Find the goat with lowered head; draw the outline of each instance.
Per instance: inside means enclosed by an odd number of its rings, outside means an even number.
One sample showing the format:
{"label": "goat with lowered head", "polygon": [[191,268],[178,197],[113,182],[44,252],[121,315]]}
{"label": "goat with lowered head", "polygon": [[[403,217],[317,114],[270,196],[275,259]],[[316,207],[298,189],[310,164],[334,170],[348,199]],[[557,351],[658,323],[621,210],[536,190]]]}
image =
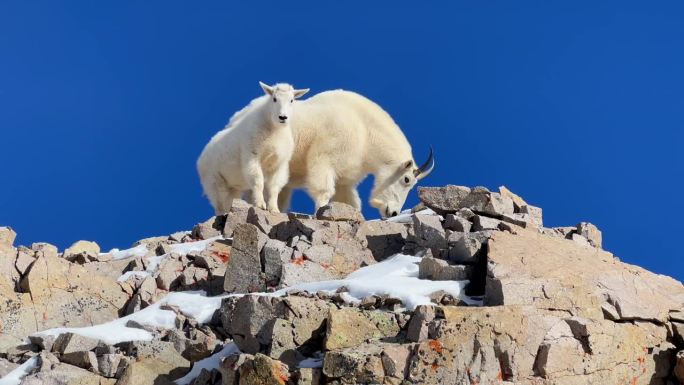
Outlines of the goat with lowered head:
{"label": "goat with lowered head", "polygon": [[400,212],[410,191],[418,181],[430,174],[434,167],[432,148],[426,162],[419,167],[413,158],[411,146],[401,130],[388,113],[375,103],[357,93],[341,90],[333,90],[320,93],[297,104],[297,114],[291,125],[294,138],[294,152],[289,165],[290,177],[279,198],[280,209],[284,211],[289,205],[292,188],[304,187],[313,199],[317,209],[332,200],[347,203],[360,210],[361,203],[356,186],[369,174],[374,175],[375,183],[371,193],[370,204],[377,209],[382,217],[394,216]]}
{"label": "goat with lowered head", "polygon": [[308,89],[298,90],[287,84],[278,84],[270,86],[260,82],[264,95],[253,100],[244,108],[233,115],[225,128],[213,136],[202,152],[197,162],[198,171],[204,191],[217,214],[228,212],[231,208],[233,199],[238,198],[245,192],[250,192],[253,203],[260,208],[278,212],[278,195],[288,181],[289,170],[288,166],[294,151],[294,141],[291,129],[291,121],[295,120],[294,111],[295,100],[308,92]]}

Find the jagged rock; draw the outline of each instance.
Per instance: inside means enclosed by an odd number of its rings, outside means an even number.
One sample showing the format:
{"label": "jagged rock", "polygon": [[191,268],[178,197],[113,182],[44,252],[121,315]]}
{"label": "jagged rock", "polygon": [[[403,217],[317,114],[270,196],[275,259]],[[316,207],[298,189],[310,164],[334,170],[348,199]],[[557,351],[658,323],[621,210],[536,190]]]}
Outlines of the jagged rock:
{"label": "jagged rock", "polygon": [[491,232],[487,231],[480,231],[482,232],[464,233],[453,232],[449,234],[447,241],[449,246],[448,253],[448,258],[451,262],[456,263],[472,264],[476,263],[483,252],[483,248],[491,235]]}
{"label": "jagged rock", "polygon": [[3,327],[3,332],[0,336],[0,341],[9,337],[23,339],[35,332],[66,325],[72,327],[87,326],[106,322],[119,317],[119,310],[124,308],[129,298],[118,283],[101,275],[92,273],[82,266],[71,263],[61,258],[39,256],[21,280],[19,293],[0,303],[0,323]]}
{"label": "jagged rock", "polygon": [[66,354],[94,350],[98,345],[99,341],[70,332],[66,332],[59,335],[55,340],[51,351],[61,354]]}
{"label": "jagged rock", "polygon": [[49,384],[62,385],[115,385],[116,379],[107,379],[89,371],[69,364],[61,363],[56,363],[52,364],[43,362],[39,372],[30,375],[26,377],[21,381],[21,385],[45,385]]}
{"label": "jagged rock", "polygon": [[577,233],[571,233],[568,239],[569,239],[582,246],[590,246],[590,244],[587,239],[583,236]]}
{"label": "jagged rock", "polygon": [[676,358],[676,362],[674,372],[675,377],[681,382],[679,383],[684,383],[684,351],[681,351],[677,353]]}
{"label": "jagged rock", "polygon": [[55,337],[50,335],[31,335],[27,337],[31,343],[41,348],[42,350],[51,351],[55,341]]}
{"label": "jagged rock", "polygon": [[225,329],[242,352],[253,354],[262,351],[268,353],[272,357],[293,364],[316,351],[324,337],[324,325],[328,314],[329,304],[325,301],[311,298],[295,297],[278,298],[248,295],[241,298],[230,298],[223,301],[220,311],[220,319]]}
{"label": "jagged rock", "polygon": [[424,305],[420,305],[415,310],[408,325],[406,337],[408,341],[417,342],[421,342],[427,340],[428,336],[429,324],[435,317],[435,311],[434,306]]}
{"label": "jagged rock", "polygon": [[602,234],[600,230],[594,225],[590,223],[586,222],[580,222],[577,226],[577,233],[587,239],[590,244],[595,247],[600,248],[602,247]]}
{"label": "jagged rock", "polygon": [[365,221],[363,215],[356,209],[350,205],[339,202],[331,202],[327,205],[320,207],[316,213],[316,218],[323,220],[340,221],[361,222]]}
{"label": "jagged rock", "polygon": [[284,385],[289,379],[289,369],[287,365],[279,361],[262,354],[258,353],[253,358],[248,356],[239,368],[240,385]]}
{"label": "jagged rock", "polygon": [[541,208],[532,205],[528,205],[522,207],[520,211],[521,214],[525,214],[529,215],[531,222],[540,228],[543,227],[543,213]]}
{"label": "jagged rock", "polygon": [[493,230],[497,230],[501,222],[500,220],[481,215],[475,215],[473,219],[473,224],[472,228],[474,231]]}
{"label": "jagged rock", "polygon": [[608,303],[614,307],[621,320],[652,320],[664,324],[669,319],[669,309],[678,309],[684,301],[684,286],[671,278],[654,274],[635,266],[621,263],[609,253],[598,249],[582,247],[562,239],[548,237],[529,231],[515,235],[494,231],[488,245],[488,266],[485,305],[533,305],[540,308],[564,310],[589,318],[603,319],[602,305]]}
{"label": "jagged rock", "polygon": [[298,257],[283,265],[279,287],[288,287],[304,283],[326,280],[334,278],[326,267],[316,263],[307,260],[302,257]]}
{"label": "jagged rock", "polygon": [[463,186],[448,185],[444,187],[418,187],[418,194],[421,201],[428,207],[440,213],[453,213],[465,206],[462,206],[462,202],[470,195],[471,189]]}
{"label": "jagged rock", "polygon": [[670,324],[672,329],[673,339],[675,343],[679,345],[684,346],[684,323],[675,322],[671,322]]}
{"label": "jagged rock", "polygon": [[388,337],[394,337],[399,333],[400,329],[393,314],[382,311],[364,311],[354,308],[344,308],[340,309],[331,309],[328,315],[325,344],[325,350],[331,350],[356,346],[369,339]]}
{"label": "jagged rock", "polygon": [[105,353],[97,357],[98,371],[101,376],[109,378],[115,378],[119,370],[119,366],[122,361],[122,354]]}
{"label": "jagged rock", "polygon": [[80,263],[86,263],[90,261],[94,261],[98,260],[100,249],[99,245],[97,243],[90,241],[81,240],[76,242],[66,249],[63,254],[63,258]]}
{"label": "jagged rock", "polygon": [[178,330],[172,330],[166,335],[167,340],[173,343],[176,350],[186,359],[193,362],[203,359],[211,355],[214,351],[221,343],[215,336],[210,336],[198,330],[194,334],[193,338],[186,337],[184,333]]}
{"label": "jagged rock", "polygon": [[116,384],[119,385],[141,385],[158,384],[171,385],[173,380],[183,376],[188,370],[191,363],[181,356],[175,349],[173,343],[156,340],[150,341],[140,341],[124,343],[123,348],[129,355],[133,355],[135,359],[127,365]]}
{"label": "jagged rock", "polygon": [[51,244],[43,242],[39,242],[31,244],[31,250],[35,251],[36,254],[41,256],[48,257],[58,257],[59,253],[57,247]]}
{"label": "jagged rock", "polygon": [[252,359],[254,355],[246,354],[235,353],[227,356],[221,360],[218,369],[221,374],[222,378],[222,385],[238,385],[239,377],[239,368],[248,358]]}
{"label": "jagged rock", "polygon": [[36,260],[35,251],[22,246],[17,248],[17,256],[15,262],[15,267],[19,274],[24,275],[28,269],[31,264]]}
{"label": "jagged rock", "polygon": [[90,351],[79,351],[75,352],[63,354],[58,358],[63,362],[88,370],[95,373],[99,373],[99,367],[97,357],[94,352]]}
{"label": "jagged rock", "polygon": [[219,217],[214,216],[205,221],[194,226],[191,232],[191,236],[193,239],[202,240],[211,238],[216,237],[221,235],[219,223],[223,221],[219,219]]}
{"label": "jagged rock", "polygon": [[449,185],[444,187],[422,187],[418,189],[419,197],[426,206],[441,214],[454,213],[463,208],[468,208],[477,213],[481,213],[493,216],[508,215],[514,213],[514,206],[513,201],[510,197],[497,193],[493,193],[483,187],[476,187],[472,189],[462,186]]}
{"label": "jagged rock", "polygon": [[470,232],[472,225],[472,223],[467,219],[455,214],[447,214],[444,221],[443,226],[446,230],[447,229],[458,232]]}
{"label": "jagged rock", "polygon": [[243,224],[247,222],[248,212],[251,206],[246,202],[242,200],[238,199],[234,199],[230,212],[226,216],[223,229],[222,230],[224,237],[232,237],[236,226],[239,224]]}
{"label": "jagged rock", "polygon": [[288,246],[285,242],[274,239],[270,239],[265,243],[261,253],[262,263],[264,267],[264,272],[267,286],[276,286],[280,283],[283,270],[283,265],[290,263],[294,250]]}
{"label": "jagged rock", "polygon": [[413,349],[413,344],[399,345],[381,342],[363,343],[357,347],[334,350],[325,354],[323,365],[323,373],[327,376],[329,381],[333,379],[337,381],[327,383],[342,384],[404,384],[409,382],[404,381]]}
{"label": "jagged rock", "polygon": [[0,245],[9,246],[13,246],[17,234],[16,233],[12,228],[7,226],[2,226],[4,227],[0,227]]}
{"label": "jagged rock", "polygon": [[297,379],[296,385],[322,385],[324,380],[323,379],[323,374],[321,368],[298,368],[296,377]]}
{"label": "jagged rock", "polygon": [[413,214],[412,217],[413,225],[413,229],[415,237],[415,242],[420,246],[431,249],[434,255],[439,255],[439,251],[446,248],[446,235],[438,216],[432,215]]}
{"label": "jagged rock", "polygon": [[419,267],[419,279],[427,279],[440,281],[445,280],[467,280],[470,276],[470,267],[462,265],[450,265],[447,261],[426,256],[422,258]]}
{"label": "jagged rock", "polygon": [[254,225],[265,234],[273,237],[277,236],[279,225],[288,222],[288,215],[284,213],[274,213],[254,207],[250,207],[248,210],[247,218],[246,222]]}
{"label": "jagged rock", "polygon": [[231,256],[228,261],[224,283],[224,290],[228,292],[238,292],[243,293],[248,292],[263,291],[266,289],[265,280],[261,268],[261,260],[260,253],[262,248],[267,241],[267,237],[255,226],[251,224],[240,224],[234,229],[233,242]]}
{"label": "jagged rock", "polygon": [[155,275],[156,279],[157,287],[162,290],[170,290],[178,284],[178,280],[185,267],[180,255],[177,255],[172,253],[159,264],[157,272]]}

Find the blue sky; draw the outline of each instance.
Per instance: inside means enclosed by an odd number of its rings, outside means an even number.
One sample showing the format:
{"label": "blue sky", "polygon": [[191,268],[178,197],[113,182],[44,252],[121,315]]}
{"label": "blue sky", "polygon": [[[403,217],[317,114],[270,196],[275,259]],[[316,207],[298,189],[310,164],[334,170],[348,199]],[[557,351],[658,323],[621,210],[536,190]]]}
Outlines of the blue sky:
{"label": "blue sky", "polygon": [[[212,215],[211,207],[202,195],[195,168],[196,158],[212,134],[221,129],[232,113],[261,93],[257,82],[285,81],[316,92],[340,87],[360,92],[382,105],[405,131],[420,161],[433,144],[439,165],[424,185],[506,186],[542,208],[549,226],[573,225],[580,221],[592,221],[604,231],[604,246],[628,262],[684,280],[680,227],[684,209],[682,170],[684,99],[683,2],[670,1],[633,4],[622,1],[552,1],[356,2],[189,2],[175,1],[91,2],[5,1],[0,7],[0,225],[11,225],[19,234],[18,243],[48,241],[62,248],[79,239],[97,240],[103,248],[124,247],[141,238],[186,229]],[[297,193],[293,208],[309,213],[313,205],[304,193]],[[368,181],[361,186],[364,203],[369,189]],[[366,203],[366,216],[376,216]],[[414,192],[407,204],[418,202]]]}

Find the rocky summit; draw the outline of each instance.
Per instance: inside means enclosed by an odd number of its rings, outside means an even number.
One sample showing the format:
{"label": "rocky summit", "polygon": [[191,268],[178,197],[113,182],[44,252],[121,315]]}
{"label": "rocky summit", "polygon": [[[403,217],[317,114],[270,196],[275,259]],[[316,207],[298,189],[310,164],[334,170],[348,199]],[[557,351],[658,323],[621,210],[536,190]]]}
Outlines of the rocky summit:
{"label": "rocky summit", "polygon": [[109,385],[178,384],[183,385],[462,384],[684,384],[684,286],[675,280],[623,262],[602,247],[602,231],[587,221],[568,227],[545,228],[541,210],[504,187],[497,190],[451,186],[419,188],[420,205],[388,220],[368,220],[348,205],[333,202],[312,215],[294,213],[272,214],[237,200],[229,214],[211,218],[188,231],[142,239],[127,249],[103,252],[95,242],[79,241],[62,252],[48,243],[14,246],[16,235],[10,227],[0,227],[0,385],[29,384]]}

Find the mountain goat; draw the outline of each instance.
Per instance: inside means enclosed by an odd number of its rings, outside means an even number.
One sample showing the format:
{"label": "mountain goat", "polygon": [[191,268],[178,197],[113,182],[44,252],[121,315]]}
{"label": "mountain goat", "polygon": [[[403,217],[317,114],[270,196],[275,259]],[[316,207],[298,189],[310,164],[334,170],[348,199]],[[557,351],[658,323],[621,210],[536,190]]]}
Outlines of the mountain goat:
{"label": "mountain goat", "polygon": [[426,162],[418,168],[412,154],[411,147],[401,130],[386,111],[370,100],[358,94],[342,90],[335,90],[320,93],[296,104],[296,118],[291,123],[294,139],[295,150],[289,164],[290,176],[287,185],[280,193],[279,204],[282,211],[287,210],[293,188],[305,187],[318,209],[332,200],[347,203],[360,210],[361,203],[356,186],[369,174],[374,174],[375,182],[369,202],[379,211],[382,217],[394,216],[400,212],[409,192],[419,180],[430,174],[434,167],[432,148]]}
{"label": "mountain goat", "polygon": [[272,87],[260,82],[265,94],[251,101],[249,105],[233,115],[225,128],[213,136],[202,152],[197,162],[197,166],[203,188],[217,214],[228,212],[231,208],[233,199],[240,198],[243,192],[250,191],[254,206],[272,211],[278,211],[278,197],[279,193],[288,180],[288,165],[294,150],[293,135],[290,126],[293,119],[293,108],[296,99],[307,93],[309,89],[297,90],[288,84],[277,84]]}

